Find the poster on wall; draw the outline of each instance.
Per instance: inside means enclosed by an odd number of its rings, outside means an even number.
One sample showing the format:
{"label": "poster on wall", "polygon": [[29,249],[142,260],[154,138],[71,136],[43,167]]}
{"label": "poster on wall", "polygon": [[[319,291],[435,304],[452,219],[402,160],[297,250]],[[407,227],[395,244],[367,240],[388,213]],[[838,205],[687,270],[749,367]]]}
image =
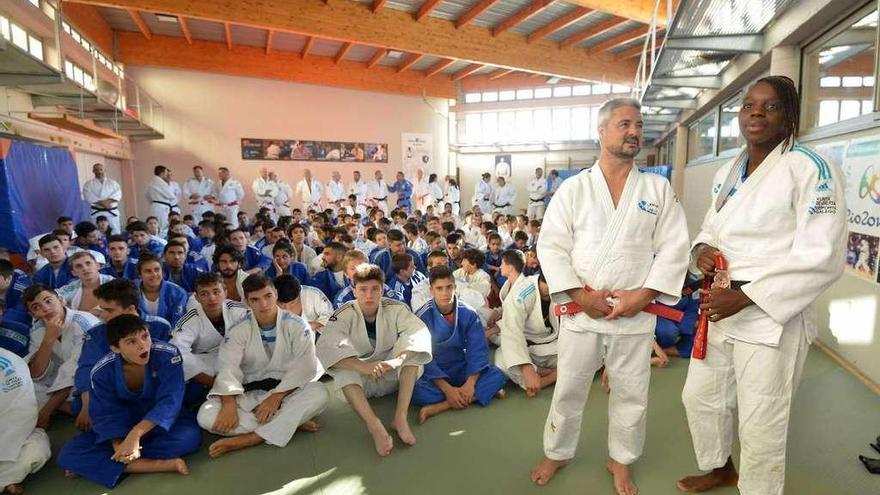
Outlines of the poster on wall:
{"label": "poster on wall", "polygon": [[291,139],[275,139],[241,138],[241,155],[243,160],[303,161],[348,162],[368,162],[387,163],[387,144],[375,143],[358,143],[331,141],[311,141]]}
{"label": "poster on wall", "polygon": [[880,140],[875,139],[852,140],[848,143],[835,143],[818,147],[818,151],[833,160],[841,158],[841,165],[846,181],[846,195],[849,235],[847,243],[846,268],[847,273],[872,281],[878,282],[878,251],[880,251],[880,159]]}
{"label": "poster on wall", "polygon": [[495,177],[504,177],[506,181],[510,179],[511,173],[512,155],[508,154],[504,154],[502,155],[495,155],[495,159],[494,174]]}
{"label": "poster on wall", "polygon": [[424,171],[429,171],[433,169],[433,139],[432,134],[418,133],[402,133],[402,160],[403,170],[406,176],[410,178],[415,177],[417,169],[421,167]]}

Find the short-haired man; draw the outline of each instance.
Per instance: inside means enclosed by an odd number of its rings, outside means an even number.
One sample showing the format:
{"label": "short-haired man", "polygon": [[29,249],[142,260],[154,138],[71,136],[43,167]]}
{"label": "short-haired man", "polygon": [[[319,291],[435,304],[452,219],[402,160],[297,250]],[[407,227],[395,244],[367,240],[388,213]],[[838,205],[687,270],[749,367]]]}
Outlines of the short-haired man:
{"label": "short-haired man", "polygon": [[196,279],[202,271],[195,264],[187,262],[187,257],[188,247],[183,243],[176,240],[172,240],[165,246],[162,267],[162,276],[163,280],[174,283],[185,290],[189,294],[195,292],[196,284]]}
{"label": "short-haired man", "polygon": [[409,254],[413,259],[416,264],[416,270],[423,273],[425,268],[421,266],[421,258],[417,252],[407,247],[406,243],[406,239],[402,231],[396,230],[391,230],[387,235],[388,247],[378,252],[371,258],[373,263],[381,267],[385,274],[386,280],[391,280],[394,275],[392,267],[392,256],[402,254]]}
{"label": "short-haired man", "polygon": [[65,248],[61,241],[56,235],[48,234],[39,239],[40,254],[49,262],[37,271],[33,276],[34,283],[42,284],[54,290],[67,284],[76,278],[70,267]]}
{"label": "short-haired man", "polygon": [[304,319],[277,307],[277,293],[270,280],[262,274],[251,274],[243,283],[244,296],[250,311],[247,318],[228,329],[217,358],[217,375],[207,400],[199,409],[198,420],[203,429],[227,437],[210,444],[209,455],[214,458],[229,452],[265,443],[281,447],[288,444],[299,427],[313,431],[319,426],[311,420],[323,411],[328,401],[328,391],[318,380],[325,372],[316,355],[313,333]]}
{"label": "short-haired man", "polygon": [[482,251],[472,248],[464,249],[461,259],[461,267],[455,270],[454,274],[457,283],[477,290],[484,297],[487,299],[492,289],[492,279],[482,268],[486,261],[486,256]]}
{"label": "short-haired man", "polygon": [[129,258],[136,260],[140,258],[142,254],[152,254],[156,256],[161,256],[164,248],[164,244],[152,238],[146,223],[138,221],[128,225],[126,229],[131,240]]}
{"label": "short-haired man", "polygon": [[10,261],[5,259],[0,259],[0,303],[2,303],[3,313],[0,321],[15,321],[29,326],[32,323],[31,318],[23,302],[22,297],[23,291],[31,285],[31,280],[23,271],[16,269]]}
{"label": "short-haired man", "polygon": [[95,163],[92,168],[94,176],[83,185],[82,191],[83,199],[90,204],[90,215],[93,222],[97,224],[99,216],[103,216],[108,220],[113,233],[120,233],[120,226],[118,205],[122,198],[122,191],[119,183],[105,175],[105,166],[101,163]]}
{"label": "short-haired man", "polygon": [[219,209],[218,213],[223,214],[232,225],[234,229],[240,226],[238,217],[240,205],[245,195],[243,187],[239,181],[232,178],[228,167],[218,167],[218,176],[219,180],[216,184],[214,194],[215,202]]}
{"label": "short-haired man", "polygon": [[475,311],[456,297],[456,284],[452,271],[447,267],[441,266],[431,271],[429,280],[432,300],[419,309],[417,315],[426,325],[431,333],[433,360],[424,367],[424,372],[417,382],[413,393],[413,404],[422,405],[417,421],[421,424],[431,417],[451,409],[463,409],[475,402],[485,407],[501,391],[506,381],[504,374],[489,361],[489,348],[484,335],[483,326]]}
{"label": "short-haired man", "polygon": [[545,207],[545,199],[547,191],[547,181],[543,174],[543,168],[539,167],[535,169],[535,174],[534,178],[530,180],[527,187],[528,199],[527,215],[529,220],[542,219],[544,215]]}
{"label": "short-haired man", "polygon": [[91,222],[87,221],[76,223],[74,230],[76,236],[71,245],[77,249],[89,251],[92,253],[99,265],[105,265],[107,252],[102,235],[97,226]]}
{"label": "short-haired man", "polygon": [[229,242],[242,256],[243,259],[242,270],[250,274],[259,272],[263,272],[271,267],[272,261],[269,257],[265,256],[256,248],[248,244],[247,234],[241,229],[236,229],[228,233]]}
{"label": "short-haired man", "polygon": [[243,292],[241,285],[244,279],[249,275],[241,269],[243,258],[241,254],[237,249],[230,245],[222,245],[213,253],[213,269],[221,275],[222,281],[225,288],[227,298],[234,301],[243,302]]}
{"label": "short-haired man", "polygon": [[184,289],[174,283],[164,280],[161,260],[157,257],[150,255],[142,255],[138,262],[138,270],[140,279],[137,283],[140,290],[140,301],[139,308],[146,314],[160,317],[166,320],[173,326],[183,315],[186,309],[188,295]]}
{"label": "short-haired man", "polygon": [[407,416],[414,386],[423,366],[431,361],[431,337],[428,328],[403,303],[383,297],[384,273],[376,265],[362,264],[356,268],[352,279],[355,290],[355,300],[339,308],[322,331],[317,350],[321,361],[333,377],[337,388],[342,390],[348,402],[363,421],[373,438],[377,453],[381,456],[389,455],[393,447],[393,440],[368,402],[368,398],[383,396],[397,390],[398,398],[394,418],[391,424],[404,444],[413,445],[417,441],[410,429]]}
{"label": "short-haired man", "polygon": [[394,254],[391,261],[391,267],[393,275],[388,284],[391,290],[401,295],[404,302],[414,310],[419,308],[412,308],[411,302],[413,288],[424,281],[427,277],[417,270],[413,256],[408,253]]}
{"label": "short-haired man", "polygon": [[167,229],[169,213],[173,210],[179,208],[177,201],[177,195],[171,185],[171,181],[172,173],[171,169],[162,165],[157,165],[154,169],[154,176],[147,185],[145,192],[148,202],[150,202],[150,215],[155,217],[158,221],[159,225],[159,232],[163,232]]}
{"label": "short-haired man", "polygon": [[109,262],[105,267],[100,270],[100,273],[118,278],[124,278],[130,280],[136,280],[139,276],[137,272],[137,262],[129,256],[130,250],[127,240],[123,235],[112,235],[107,239]]}
{"label": "short-haired man", "polygon": [[333,313],[333,305],[321,291],[311,286],[301,285],[297,279],[291,275],[284,274],[274,279],[273,283],[278,293],[278,303],[281,308],[304,318],[315,332],[317,336],[322,327],[326,325]]}
{"label": "short-haired man", "polygon": [[331,302],[339,292],[346,286],[345,279],[345,266],[344,259],[347,253],[345,248],[341,243],[331,242],[325,246],[321,256],[325,270],[317,272],[309,283],[323,292]]}
{"label": "short-haired man", "polygon": [[[357,267],[368,262],[367,258],[359,251],[353,250],[346,253],[343,258],[343,262],[345,278],[345,285],[336,295],[333,300],[334,307],[338,308],[347,302],[355,299],[354,288],[352,282]],[[389,287],[388,284],[383,284],[383,296],[403,302],[403,296]]]}
{"label": "short-haired man", "polygon": [[186,199],[195,223],[199,223],[204,212],[212,211],[213,207],[211,202],[215,200],[214,193],[214,184],[213,180],[204,176],[204,168],[200,165],[193,166],[193,177],[187,178],[183,185],[183,194]]}
{"label": "short-haired man", "polygon": [[91,312],[99,305],[93,293],[98,286],[113,279],[112,275],[99,274],[99,265],[90,251],[79,251],[70,256],[69,262],[73,272],[78,278],[56,290],[63,300],[66,306],[81,311]]}

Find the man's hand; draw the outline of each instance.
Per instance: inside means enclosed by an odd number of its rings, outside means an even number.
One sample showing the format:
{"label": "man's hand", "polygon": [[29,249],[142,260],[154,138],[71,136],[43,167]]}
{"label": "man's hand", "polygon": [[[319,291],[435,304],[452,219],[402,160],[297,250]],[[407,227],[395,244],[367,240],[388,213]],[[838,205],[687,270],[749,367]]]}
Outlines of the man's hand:
{"label": "man's hand", "polygon": [[237,411],[237,405],[234,398],[231,402],[223,401],[223,402],[212,429],[220,433],[228,433],[236,428],[239,423],[239,419]]}
{"label": "man's hand", "polygon": [[479,375],[475,375],[468,378],[463,385],[459,389],[462,396],[466,401],[467,405],[474,401],[476,379],[477,379]]}
{"label": "man's hand", "polygon": [[606,320],[613,320],[619,317],[632,317],[636,315],[658,295],[656,290],[644,288],[633,290],[616,290],[611,293],[611,297],[615,298],[617,302],[613,307],[612,312],[606,316]]}
{"label": "man's hand", "polygon": [[273,393],[267,397],[254,409],[254,413],[259,423],[264,424],[270,421],[274,417],[280,406],[283,398],[283,394],[277,394]]}
{"label": "man's hand", "polygon": [[121,463],[127,464],[141,457],[140,436],[131,431],[122,442],[114,445],[114,453],[111,459]]}
{"label": "man's hand", "polygon": [[[75,427],[81,431],[87,431],[92,428],[92,424],[90,416],[88,410],[88,399],[83,397],[82,403],[82,407],[80,411],[75,420]],[[85,394],[82,395],[85,397]]]}
{"label": "man's hand", "polygon": [[63,317],[57,316],[55,318],[44,320],[45,327],[46,329],[44,337],[44,342],[51,342],[54,346],[54,342],[59,339],[63,332],[63,326],[64,322]]}
{"label": "man's hand", "polygon": [[447,402],[455,409],[462,409],[467,407],[468,403],[462,393],[461,388],[454,387],[449,384],[441,389],[443,392]]}
{"label": "man's hand", "polygon": [[612,307],[608,305],[607,298],[612,296],[611,291],[604,289],[599,289],[592,291],[587,291],[584,289],[574,289],[568,292],[569,296],[575,301],[590,318],[597,319],[602,318],[611,313]]}
{"label": "man's hand", "polygon": [[708,291],[700,291],[703,296],[700,307],[700,310],[706,313],[710,321],[716,322],[737,314],[738,312],[754,303],[747,295],[740,290],[729,289],[725,288],[715,288]]}
{"label": "man's hand", "polygon": [[701,244],[698,249],[697,254],[696,266],[702,273],[706,277],[714,276],[715,272],[715,255],[719,252],[718,249],[707,244]]}
{"label": "man's hand", "polygon": [[493,325],[491,326],[486,328],[484,331],[486,338],[490,338],[496,336],[500,334],[500,330],[498,326],[497,325]]}
{"label": "man's hand", "polygon": [[46,430],[49,428],[51,418],[53,411],[49,408],[43,406],[39,411],[37,419],[36,427]]}
{"label": "man's hand", "polygon": [[527,397],[535,397],[541,389],[540,378],[535,369],[531,364],[526,364],[521,366],[522,374],[523,374]]}

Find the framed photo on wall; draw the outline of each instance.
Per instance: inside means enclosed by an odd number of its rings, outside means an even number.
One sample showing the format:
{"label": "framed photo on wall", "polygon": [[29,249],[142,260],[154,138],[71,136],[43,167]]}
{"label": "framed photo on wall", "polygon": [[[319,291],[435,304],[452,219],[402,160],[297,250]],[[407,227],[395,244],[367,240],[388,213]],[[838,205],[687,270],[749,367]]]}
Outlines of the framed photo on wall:
{"label": "framed photo on wall", "polygon": [[243,160],[303,161],[346,162],[367,162],[388,163],[387,144],[377,143],[346,142],[330,141],[312,141],[292,139],[275,139],[241,138],[241,155]]}

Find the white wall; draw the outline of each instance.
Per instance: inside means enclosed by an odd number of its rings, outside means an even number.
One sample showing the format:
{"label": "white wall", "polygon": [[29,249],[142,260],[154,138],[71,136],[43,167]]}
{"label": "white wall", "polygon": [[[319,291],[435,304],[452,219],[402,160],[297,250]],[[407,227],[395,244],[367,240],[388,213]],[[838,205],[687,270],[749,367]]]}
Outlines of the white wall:
{"label": "white wall", "polygon": [[[129,213],[147,216],[148,208],[142,190],[152,176],[153,167],[160,163],[172,169],[175,180],[182,183],[191,173],[192,165],[201,164],[215,181],[217,167],[228,166],[234,178],[241,181],[247,193],[242,210],[252,214],[256,212],[251,184],[263,166],[268,166],[293,186],[301,179],[304,168],[310,168],[316,178],[324,182],[329,180],[333,170],[340,170],[345,183],[351,180],[352,171],[360,170],[365,178],[371,178],[374,170],[381,167],[388,182],[401,167],[401,133],[433,133],[434,169],[425,172],[436,172],[441,178],[447,174],[447,99],[428,99],[430,107],[423,98],[325,87],[268,80],[220,75],[190,71],[137,67],[127,67],[134,79],[164,107],[164,139],[134,144],[134,180],[138,191],[137,210]],[[249,161],[241,160],[240,141],[242,137],[388,143],[388,164]],[[291,206],[301,206],[297,199]]]}

